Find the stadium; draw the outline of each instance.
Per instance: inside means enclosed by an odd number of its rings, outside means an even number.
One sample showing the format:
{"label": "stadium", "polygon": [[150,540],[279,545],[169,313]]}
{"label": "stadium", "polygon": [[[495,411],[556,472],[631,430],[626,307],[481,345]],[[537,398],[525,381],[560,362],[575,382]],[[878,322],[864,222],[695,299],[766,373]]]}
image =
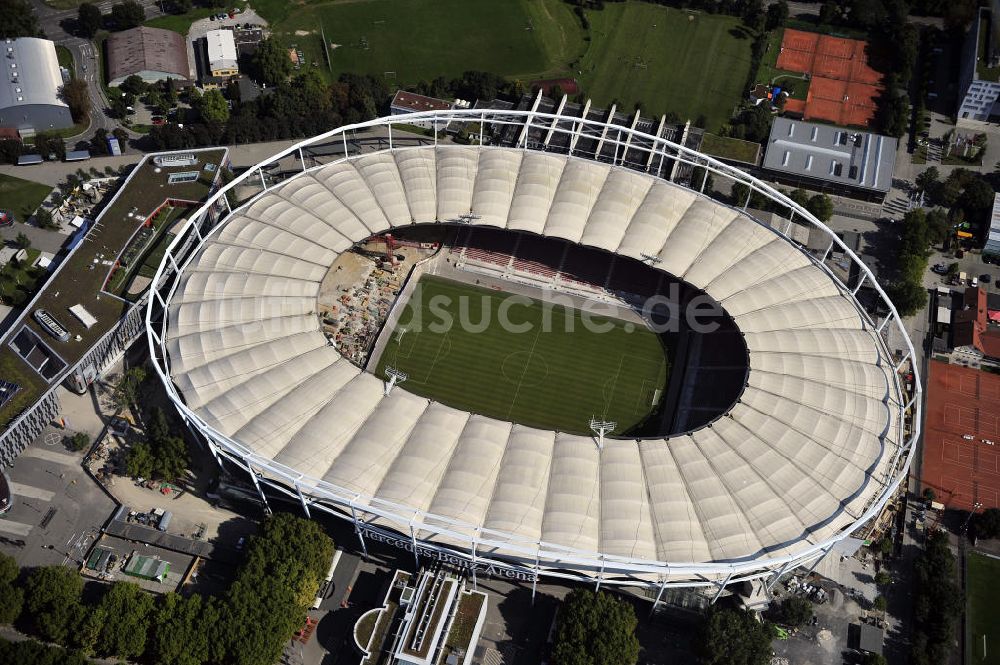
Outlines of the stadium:
{"label": "stadium", "polygon": [[[174,239],[153,281],[146,325],[153,363],[179,413],[221,462],[246,472],[264,503],[278,495],[350,521],[363,549],[373,541],[406,549],[419,561],[439,561],[475,572],[534,582],[541,576],[645,587],[658,600],[669,587],[709,587],[716,596],[730,583],[777,576],[823,555],[849,536],[861,537],[906,476],[920,428],[919,378],[908,395],[899,376],[914,351],[895,310],[864,264],[825,226],[774,188],[734,168],[658,136],[656,128],[626,128],[562,115],[475,109],[382,118],[344,127],[291,147],[236,178],[211,197]],[[560,325],[599,305],[601,332],[515,333],[490,325],[471,332],[458,325],[440,333],[412,321],[438,299],[475,303],[470,320],[498,312],[516,294],[518,323],[538,323],[545,312]],[[708,174],[758,192],[830,242],[825,254],[815,256],[791,240],[789,225],[776,229],[703,193]],[[404,141],[403,121],[438,127],[462,123],[477,130],[470,144]],[[700,301],[714,306],[716,325],[705,331],[645,305],[654,300],[676,314]],[[848,289],[824,262],[835,250],[860,271],[860,282]],[[863,284],[875,297],[865,308],[856,299]],[[903,353],[891,354],[889,333]],[[358,142],[358,131],[379,140]]]}

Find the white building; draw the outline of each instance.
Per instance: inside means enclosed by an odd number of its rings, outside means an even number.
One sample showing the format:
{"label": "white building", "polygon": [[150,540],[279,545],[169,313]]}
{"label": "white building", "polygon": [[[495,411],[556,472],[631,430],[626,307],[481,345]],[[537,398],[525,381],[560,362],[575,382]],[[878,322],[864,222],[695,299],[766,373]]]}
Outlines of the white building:
{"label": "white building", "polygon": [[235,75],[239,73],[237,50],[233,31],[224,29],[210,31],[205,35],[207,54],[207,61],[210,75],[216,77]]}
{"label": "white building", "polygon": [[995,259],[1000,260],[1000,194],[995,194],[990,223],[990,227],[985,245],[982,254],[991,256]]}
{"label": "white building", "polygon": [[68,105],[60,98],[60,89],[64,82],[60,69],[54,43],[49,40],[30,37],[3,40],[4,57],[2,62],[3,72],[0,82],[0,127],[13,127],[23,134],[70,127],[74,125]]}
{"label": "white building", "polygon": [[961,127],[976,127],[996,116],[1000,115],[1000,58],[1000,0],[992,0],[990,8],[981,8],[977,17],[966,36],[962,52],[959,84],[961,97],[957,117],[957,124]]}

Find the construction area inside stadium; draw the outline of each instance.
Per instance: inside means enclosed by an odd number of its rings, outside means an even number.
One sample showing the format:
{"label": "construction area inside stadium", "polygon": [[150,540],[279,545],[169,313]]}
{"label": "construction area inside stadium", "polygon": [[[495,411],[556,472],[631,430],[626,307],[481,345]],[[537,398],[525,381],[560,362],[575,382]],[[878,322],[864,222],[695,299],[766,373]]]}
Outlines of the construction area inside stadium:
{"label": "construction area inside stadium", "polygon": [[[717,597],[730,583],[757,579],[767,586],[796,566],[816,560],[847,539],[863,539],[908,470],[920,420],[919,380],[910,394],[900,380],[914,351],[894,309],[862,261],[807,211],[752,176],[657,136],[573,117],[528,112],[464,110],[419,113],[406,119],[477,124],[493,144],[394,147],[392,117],[345,127],[282,152],[223,187],[180,229],[154,279],[146,324],[154,365],[181,416],[227,467],[244,472],[265,505],[279,496],[350,521],[363,551],[371,540],[401,547],[422,559],[533,583],[541,576],[647,587],[657,602],[668,587],[704,587]],[[826,233],[831,246],[819,257],[743,211],[703,195],[697,169],[739,182],[787,207],[789,217]],[[871,314],[824,262],[834,248],[855,264],[888,316]],[[347,133],[372,126],[389,132],[385,148],[351,151]],[[437,331],[420,316],[462,317],[462,302],[470,303],[465,324]],[[564,329],[594,307],[604,333]],[[713,309],[715,326],[702,331],[687,315],[696,305]],[[522,333],[481,323],[505,309]],[[906,351],[894,355],[884,340],[890,326]],[[240,201],[232,193],[257,181],[262,188]],[[543,313],[550,317],[551,337],[540,334]],[[558,150],[547,139],[562,134]]]}

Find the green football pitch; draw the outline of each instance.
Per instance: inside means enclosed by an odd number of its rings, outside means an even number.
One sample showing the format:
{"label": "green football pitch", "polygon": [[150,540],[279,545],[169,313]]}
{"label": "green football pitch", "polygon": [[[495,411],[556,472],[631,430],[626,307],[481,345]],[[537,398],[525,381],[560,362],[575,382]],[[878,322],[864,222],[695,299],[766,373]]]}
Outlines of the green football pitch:
{"label": "green football pitch", "polygon": [[1000,598],[1000,559],[990,557],[974,552],[969,552],[966,559],[967,634],[966,653],[966,663],[970,665],[1000,665],[1000,623],[996,615],[997,598]]}
{"label": "green football pitch", "polygon": [[[376,375],[384,378],[386,366],[407,373],[406,390],[456,408],[529,426],[585,434],[591,417],[617,422],[616,434],[627,433],[649,417],[665,392],[670,353],[661,336],[645,327],[617,319],[584,314],[577,310],[521,297],[504,305],[509,294],[435,277],[424,277],[417,285],[377,364]],[[499,324],[503,318],[520,328],[509,331]]]}
{"label": "green football pitch", "polygon": [[631,111],[635,103],[641,104],[644,115],[655,115],[669,111],[677,113],[682,119],[695,121],[703,115],[707,131],[716,132],[728,119],[741,98],[750,69],[752,37],[735,17],[689,12],[642,2],[606,3],[604,10],[587,12],[591,25],[591,44],[581,62],[583,87],[598,105],[606,105],[617,99],[622,110]]}

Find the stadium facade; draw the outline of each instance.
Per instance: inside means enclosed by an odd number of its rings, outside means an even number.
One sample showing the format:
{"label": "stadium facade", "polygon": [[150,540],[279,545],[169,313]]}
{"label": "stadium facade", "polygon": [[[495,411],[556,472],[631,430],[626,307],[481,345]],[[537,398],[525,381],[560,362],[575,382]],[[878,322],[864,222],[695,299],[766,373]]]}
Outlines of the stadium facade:
{"label": "stadium facade", "polygon": [[[920,426],[919,376],[908,395],[899,376],[914,351],[896,311],[863,262],[817,219],[769,185],[716,160],[651,134],[574,117],[520,111],[455,110],[423,113],[420,120],[476,127],[479,145],[419,144],[393,126],[392,117],[346,126],[292,147],[241,175],[211,197],[175,238],[154,278],[146,324],[154,365],[181,416],[209,445],[215,455],[245,470],[266,506],[268,493],[298,500],[307,515],[318,509],[351,521],[363,547],[374,540],[475,572],[534,582],[541,576],[592,580],[598,585],[645,585],[658,600],[668,587],[723,587],[736,581],[765,578],[770,585],[783,573],[823,555],[876,518],[908,472]],[[703,290],[722,305],[744,335],[750,364],[742,396],[725,414],[698,430],[652,439],[596,439],[535,429],[463,412],[407,392],[403,383],[386,395],[383,380],[344,360],[321,332],[315,309],[319,284],[337,256],[374,234],[419,224],[481,225],[548,236],[634,258]],[[703,194],[707,171],[716,180],[742,183],[830,238],[826,254],[814,257],[783,233]],[[847,289],[823,262],[834,249],[856,264],[886,316],[872,317],[856,298],[860,287]],[[234,196],[254,186],[259,191],[237,207]],[[903,354],[894,356],[885,340],[890,333]],[[355,140],[361,130],[379,138],[364,144]]]}

